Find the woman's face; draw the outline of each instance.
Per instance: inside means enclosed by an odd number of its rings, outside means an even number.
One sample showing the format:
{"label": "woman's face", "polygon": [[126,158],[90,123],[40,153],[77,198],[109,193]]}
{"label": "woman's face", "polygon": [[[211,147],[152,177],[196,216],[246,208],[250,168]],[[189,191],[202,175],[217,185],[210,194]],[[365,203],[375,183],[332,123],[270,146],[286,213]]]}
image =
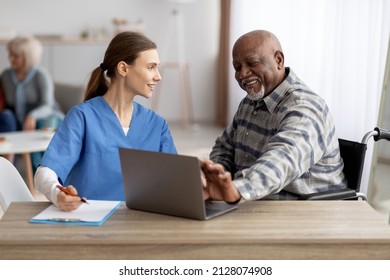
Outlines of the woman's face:
{"label": "woman's face", "polygon": [[141,52],[138,57],[132,65],[128,65],[128,72],[126,78],[125,85],[128,90],[134,95],[139,95],[147,98],[151,97],[157,83],[161,78],[160,74],[158,70],[158,66],[160,62],[157,50],[152,49]]}
{"label": "woman's face", "polygon": [[25,60],[24,56],[20,53],[15,53],[17,52],[10,51],[8,56],[10,65],[12,69],[16,70],[16,71],[24,69],[25,64]]}

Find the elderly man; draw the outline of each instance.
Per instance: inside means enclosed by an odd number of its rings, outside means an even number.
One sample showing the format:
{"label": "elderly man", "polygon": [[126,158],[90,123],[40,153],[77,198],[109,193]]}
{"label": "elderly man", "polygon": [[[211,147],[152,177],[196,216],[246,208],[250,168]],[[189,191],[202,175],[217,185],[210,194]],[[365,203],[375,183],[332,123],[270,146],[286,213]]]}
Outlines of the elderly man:
{"label": "elderly man", "polygon": [[323,100],[303,83],[290,68],[284,66],[284,55],[279,41],[274,34],[264,30],[256,30],[240,36],[233,48],[233,65],[237,82],[247,94],[240,104],[232,122],[217,139],[210,155],[210,160],[201,160],[201,166],[207,181],[204,192],[206,198],[236,203],[242,198],[246,200],[254,200],[269,197],[274,194],[285,199],[297,195],[346,188],[346,180],[342,171],[343,165],[333,121],[329,109]]}

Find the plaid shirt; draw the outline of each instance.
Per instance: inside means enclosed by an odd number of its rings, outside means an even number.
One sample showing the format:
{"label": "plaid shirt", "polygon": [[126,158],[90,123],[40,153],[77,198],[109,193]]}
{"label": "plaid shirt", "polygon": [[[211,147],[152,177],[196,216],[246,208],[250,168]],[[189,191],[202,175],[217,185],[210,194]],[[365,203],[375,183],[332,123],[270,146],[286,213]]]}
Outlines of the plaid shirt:
{"label": "plaid shirt", "polygon": [[340,154],[338,141],[335,131],[335,127],[329,109],[322,98],[311,91],[295,74],[291,69],[286,68],[288,76],[276,89],[263,99],[258,101],[253,101],[246,97],[242,100],[230,126],[218,137],[210,155],[210,159],[221,164],[234,175],[234,183],[244,199],[249,200],[259,199],[283,190],[295,194],[306,194],[346,187],[346,180],[342,171],[343,167],[343,162]]}

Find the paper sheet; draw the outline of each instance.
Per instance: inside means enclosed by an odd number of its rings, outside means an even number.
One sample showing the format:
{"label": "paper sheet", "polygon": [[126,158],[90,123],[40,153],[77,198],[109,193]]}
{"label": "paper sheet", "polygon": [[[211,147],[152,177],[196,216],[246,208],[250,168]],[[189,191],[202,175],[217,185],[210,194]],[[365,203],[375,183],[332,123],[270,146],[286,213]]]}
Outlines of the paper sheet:
{"label": "paper sheet", "polygon": [[116,210],[122,203],[122,201],[114,201],[92,200],[88,200],[89,204],[83,203],[79,208],[75,210],[70,212],[66,212],[61,210],[57,207],[55,205],[51,205],[40,213],[29,220],[32,223],[61,224],[78,225],[94,225],[98,226],[104,223]]}

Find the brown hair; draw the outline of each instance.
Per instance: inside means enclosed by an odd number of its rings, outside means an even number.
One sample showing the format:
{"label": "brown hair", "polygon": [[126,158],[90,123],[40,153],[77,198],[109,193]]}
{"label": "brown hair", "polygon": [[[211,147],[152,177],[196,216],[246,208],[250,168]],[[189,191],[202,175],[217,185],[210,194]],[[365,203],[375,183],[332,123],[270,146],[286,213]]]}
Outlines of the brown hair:
{"label": "brown hair", "polygon": [[109,80],[115,78],[117,64],[121,61],[131,64],[136,60],[140,52],[157,48],[155,43],[141,33],[133,32],[123,32],[116,35],[111,41],[105,53],[103,62],[96,68],[92,71],[91,76],[86,89],[84,101],[88,100],[97,96],[101,96],[105,94],[108,88]]}

